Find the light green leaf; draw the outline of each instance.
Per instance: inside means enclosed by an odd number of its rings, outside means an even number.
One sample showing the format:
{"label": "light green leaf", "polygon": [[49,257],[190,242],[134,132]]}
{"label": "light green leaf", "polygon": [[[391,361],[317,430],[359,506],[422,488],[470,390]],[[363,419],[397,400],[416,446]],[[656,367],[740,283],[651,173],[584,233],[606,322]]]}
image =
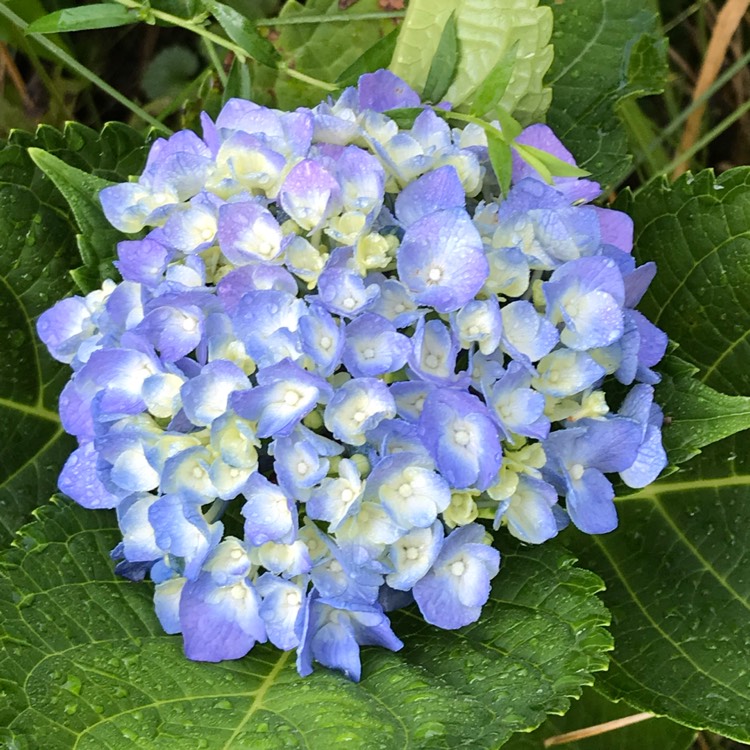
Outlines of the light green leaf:
{"label": "light green leaf", "polygon": [[511,80],[498,104],[525,123],[541,119],[549,105],[551,93],[542,80],[552,61],[552,48],[549,43],[552,30],[552,14],[547,8],[539,7],[539,0],[411,0],[390,68],[416,89],[421,90],[443,29],[452,12],[456,12],[459,42],[462,52],[456,76],[445,97],[456,106],[468,104],[483,82],[514,45],[518,45]]}
{"label": "light green leaf", "polygon": [[628,149],[627,133],[618,113],[619,104],[632,98],[661,92],[666,78],[666,40],[661,36],[658,16],[639,0],[543,0],[554,12],[554,33],[555,57],[547,83],[555,93],[547,117],[548,123],[576,158],[577,162],[602,183],[605,191],[627,173],[631,160]]}
{"label": "light green leaf", "polygon": [[264,65],[275,68],[280,56],[270,41],[260,35],[251,21],[233,8],[222,3],[211,0],[204,3],[230,38],[247,52],[249,56]]}
{"label": "light green leaf", "polygon": [[528,162],[538,170],[538,163],[544,167],[546,173],[553,177],[575,177],[577,178],[589,176],[589,172],[574,165],[569,164],[551,153],[527,144],[515,144],[515,147],[522,159]]}
{"label": "light green leaf", "polygon": [[701,448],[744,430],[750,429],[750,397],[728,396],[713,390],[696,379],[697,368],[683,362],[675,357],[668,357],[660,367],[662,382],[656,386],[656,399],[663,409],[667,418],[667,423],[663,431],[664,445],[668,452],[670,462],[674,464],[682,463],[700,452]]}
{"label": "light green leaf", "polygon": [[675,354],[699,368],[699,381],[726,394],[750,395],[750,167],[741,167],[716,176],[709,169],[696,175],[687,174],[671,186],[661,180],[649,185],[634,198],[625,192],[615,205],[631,214],[636,226],[636,256],[640,262],[655,260],[659,271],[638,308],[680,345]]}
{"label": "light green leaf", "polygon": [[610,670],[596,682],[612,699],[623,699],[640,710],[651,711],[696,729],[709,729],[745,743],[750,740],[750,577],[747,572],[750,561],[750,457],[747,450],[748,432],[710,446],[679,471],[634,494],[616,501],[621,527],[607,536],[567,535],[564,542],[607,581],[605,601],[613,612],[613,630],[616,646]]}
{"label": "light green leaf", "polygon": [[35,136],[16,131],[0,149],[0,346],[4,355],[0,359],[0,542],[4,546],[37,505],[44,503],[55,488],[60,468],[74,446],[74,441],[63,433],[56,413],[58,393],[69,376],[68,368],[53,361],[35,335],[36,318],[57,300],[75,291],[68,269],[81,263],[75,243],[77,228],[65,200],[48,178],[34,166],[27,152],[28,147],[44,148],[71,163],[110,179],[141,169],[143,138],[125,126],[113,126],[100,135],[79,125],[70,125],[63,134],[49,127],[41,127]]}
{"label": "light green leaf", "polygon": [[432,59],[425,83],[422,92],[423,99],[430,102],[439,103],[447,91],[456,74],[457,66],[459,62],[459,48],[455,12],[448,19],[444,26],[434,55]]}
{"label": "light green leaf", "polygon": [[387,67],[392,57],[399,31],[398,27],[384,36],[368,49],[337,77],[336,83],[346,86],[355,84],[361,75]]}
{"label": "light green leaf", "polygon": [[103,3],[67,8],[51,13],[35,20],[26,28],[26,33],[52,34],[53,33],[110,28],[133,24],[139,21],[138,13],[121,5],[110,3]]}
{"label": "light green leaf", "polygon": [[608,617],[595,594],[602,586],[595,576],[574,566],[569,555],[551,548],[521,549],[507,554],[481,621],[459,631],[439,631],[408,611],[393,618],[393,625],[406,644],[399,654],[368,648],[363,653],[363,681],[358,685],[322,668],[306,679],[297,677],[293,656],[259,645],[244,659],[216,664],[190,662],[183,656],[180,637],[163,635],[153,613],[150,586],[114,578],[108,552],[118,539],[113,514],[87,511],[67,503],[43,509],[36,522],[22,530],[18,548],[6,554],[0,568],[0,689],[5,695],[0,717],[6,736],[46,750],[87,750],[145,748],[149,750],[335,748],[346,744],[358,750],[496,749],[513,731],[535,727],[548,711],[565,712],[569,699],[592,681],[591,671],[604,668],[611,641],[603,627]]}
{"label": "light green leaf", "polygon": [[502,107],[498,106],[493,113],[493,117],[498,120],[504,137],[509,142],[514,141],[522,131],[522,127],[518,120],[506,112]]}
{"label": "light green leaf", "polygon": [[[544,724],[531,734],[516,734],[503,746],[503,750],[545,750],[544,740],[563,734],[591,727],[633,715],[634,709],[624,702],[614,703],[590,688],[586,688],[578,701],[574,702],[570,710],[562,717],[552,716]],[[687,750],[693,743],[695,732],[666,719],[654,718],[622,727],[580,740],[564,743],[563,750],[678,750]]]}

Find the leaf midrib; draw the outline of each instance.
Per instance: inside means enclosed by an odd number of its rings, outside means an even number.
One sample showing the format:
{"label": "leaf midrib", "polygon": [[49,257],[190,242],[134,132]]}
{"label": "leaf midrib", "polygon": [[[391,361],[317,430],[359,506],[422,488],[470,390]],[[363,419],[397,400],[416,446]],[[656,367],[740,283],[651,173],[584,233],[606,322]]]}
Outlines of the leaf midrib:
{"label": "leaf midrib", "polygon": [[677,482],[654,483],[645,488],[633,493],[615,498],[615,502],[628,502],[634,500],[651,500],[657,502],[660,495],[677,492],[686,492],[705,489],[716,489],[730,487],[741,487],[750,486],[750,475],[735,474],[724,478],[716,478],[700,479]]}

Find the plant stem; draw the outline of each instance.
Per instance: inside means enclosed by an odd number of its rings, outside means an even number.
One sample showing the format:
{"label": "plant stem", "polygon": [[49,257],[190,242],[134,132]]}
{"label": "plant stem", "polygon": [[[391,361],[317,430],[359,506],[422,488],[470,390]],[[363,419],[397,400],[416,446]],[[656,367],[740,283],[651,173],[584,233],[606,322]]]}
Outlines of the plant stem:
{"label": "plant stem", "polygon": [[336,91],[340,88],[333,84],[327,83],[309,76],[290,67],[284,63],[279,63],[279,70],[290,77],[307,83],[325,91],[330,92]]}
{"label": "plant stem", "polygon": [[279,18],[261,19],[254,22],[257,27],[270,27],[296,25],[326,23],[363,21],[372,20],[379,20],[400,19],[405,17],[407,11],[394,11],[386,12],[352,13],[346,13],[302,16],[302,15],[286,18]]}
{"label": "plant stem", "polygon": [[[68,68],[83,78],[89,81],[105,92],[136,115],[145,122],[163,132],[171,133],[172,131],[136,104],[119,92],[90,70],[81,64],[66,52],[50,41],[44,35],[33,33],[27,35],[55,57]],[[14,13],[4,4],[0,2],[0,14],[25,33],[28,25],[24,20]]]}
{"label": "plant stem", "polygon": [[202,41],[207,54],[215,70],[223,89],[226,89],[228,78],[226,71],[225,71],[222,63],[217,54],[214,46],[211,42],[204,38]]}

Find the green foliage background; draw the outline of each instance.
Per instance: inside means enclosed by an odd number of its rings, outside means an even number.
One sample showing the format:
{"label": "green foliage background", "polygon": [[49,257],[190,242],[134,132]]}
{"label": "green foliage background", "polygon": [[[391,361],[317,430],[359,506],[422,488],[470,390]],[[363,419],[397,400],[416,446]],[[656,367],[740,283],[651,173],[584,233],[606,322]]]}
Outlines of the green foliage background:
{"label": "green foliage background", "polygon": [[[84,511],[52,496],[60,467],[72,447],[56,416],[56,399],[68,373],[47,356],[33,334],[35,319],[56,300],[79,289],[94,288],[108,275],[116,238],[93,198],[98,186],[139,173],[154,132],[142,127],[143,118],[167,119],[179,110],[182,125],[192,125],[200,108],[215,111],[229,94],[242,94],[283,107],[314,103],[325,93],[286,73],[284,66],[334,84],[373,45],[388,57],[397,23],[376,0],[362,0],[346,9],[336,0],[288,1],[276,26],[263,17],[279,8],[232,2],[231,10],[259,20],[259,30],[227,12],[228,22],[209,27],[228,44],[189,50],[181,36],[173,39],[203,64],[194,75],[183,76],[185,54],[154,83],[152,108],[133,114],[135,129],[117,123],[96,131],[80,125],[11,133],[0,152],[0,543],[0,741],[5,748],[326,748],[345,743],[357,748],[533,748],[549,735],[643,709],[669,718],[632,727],[602,747],[686,748],[699,728],[750,743],[750,604],[747,431],[750,427],[750,263],[750,168],[688,174],[672,185],[661,178],[619,196],[616,206],[634,217],[638,262],[656,260],[660,271],[640,309],[667,331],[676,348],[664,366],[658,396],[668,417],[665,438],[673,465],[653,486],[618,498],[619,530],[601,538],[569,532],[541,549],[525,547],[502,535],[503,567],[481,621],[459,632],[437,632],[406,611],[393,620],[407,647],[397,655],[366,649],[364,679],[358,686],[322,669],[300,680],[288,656],[259,646],[244,660],[217,665],[189,663],[182,656],[179,638],[163,635],[153,614],[148,584],[134,585],[114,577],[108,553],[117,539],[113,513]],[[503,9],[518,14],[525,44],[538,52],[538,68],[511,80],[505,105],[522,121],[543,114],[582,165],[608,189],[632,174],[633,122],[643,114],[635,100],[665,87],[666,47],[657,12],[634,0],[543,0],[541,9],[524,0],[502,0]],[[50,76],[60,74],[49,61],[76,51],[65,36],[23,37],[1,8],[0,37],[32,56]],[[411,1],[404,28],[434,51],[450,4]],[[456,5],[464,58],[471,61],[475,15],[495,3],[470,0]],[[269,38],[280,54],[280,66],[214,64],[228,48],[262,59]],[[201,4],[175,0],[151,5],[192,32]],[[61,6],[10,3],[5,8],[32,21]],[[534,21],[553,14],[554,59],[543,81],[549,40]],[[506,34],[490,49],[497,60],[514,47]],[[443,21],[415,27],[416,11]]]}

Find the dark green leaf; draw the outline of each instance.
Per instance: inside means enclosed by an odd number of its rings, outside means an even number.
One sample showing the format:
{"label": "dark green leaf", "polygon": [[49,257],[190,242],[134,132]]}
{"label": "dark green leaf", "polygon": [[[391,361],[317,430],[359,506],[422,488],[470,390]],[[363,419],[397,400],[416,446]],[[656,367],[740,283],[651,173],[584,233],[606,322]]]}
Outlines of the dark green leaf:
{"label": "dark green leaf", "polygon": [[355,84],[361,75],[387,67],[392,57],[394,48],[398,37],[399,29],[395,28],[369,48],[336,78],[336,83],[346,86]]}
{"label": "dark green leaf", "polygon": [[425,109],[421,107],[411,107],[409,108],[400,108],[386,111],[384,114],[394,120],[400,128],[411,128],[413,125],[416,119]]}
{"label": "dark green leaf", "polygon": [[[275,43],[287,65],[321,80],[332,82],[379,40],[394,29],[396,23],[388,18],[378,21],[337,21],[278,26],[274,33]],[[273,70],[255,65],[253,72],[254,100],[284,109],[316,105],[325,96],[324,92]],[[280,19],[289,20],[323,16],[329,14],[342,15],[376,12],[384,12],[378,0],[361,0],[342,11],[338,0],[307,0],[304,4],[294,0],[286,0],[279,14]]]}
{"label": "dark green leaf", "polygon": [[113,256],[115,243],[122,238],[122,234],[112,227],[106,219],[98,199],[99,192],[113,183],[71,166],[49,152],[36,148],[29,148],[29,154],[36,165],[49,177],[66,200],[80,231],[78,237],[78,248],[85,266],[99,269],[102,278],[115,278],[116,272],[110,262]]}
{"label": "dark green leaf", "polygon": [[567,535],[563,541],[607,581],[605,600],[612,611],[616,647],[609,671],[596,682],[612,699],[623,699],[635,707],[669,717],[687,726],[711,730],[746,743],[750,740],[750,646],[750,502],[750,455],[747,450],[750,434],[744,433],[709,447],[679,471],[616,503],[621,522],[618,531],[603,536]]}
{"label": "dark green leaf", "polygon": [[246,99],[250,99],[252,95],[252,85],[250,71],[248,65],[237,58],[235,58],[229,71],[227,82],[223,95],[223,103],[234,97]]}
{"label": "dark green leaf", "polygon": [[[585,688],[581,697],[564,716],[550,716],[540,728],[530,734],[516,734],[503,746],[503,750],[545,750],[544,741],[553,737],[606,723],[632,715],[635,710],[625,702],[613,703],[591,688]],[[565,743],[562,750],[687,750],[693,743],[695,732],[663,718],[653,718],[579,740]]]}
{"label": "dark green leaf", "polygon": [[138,13],[121,5],[112,3],[86,5],[63,9],[44,16],[31,23],[25,33],[49,34],[54,33],[110,28],[133,24],[139,21]]}
{"label": "dark green leaf", "polygon": [[552,0],[542,0],[543,4],[550,6],[555,16],[555,55],[548,82],[554,90],[554,97],[546,121],[575,156],[578,163],[602,183],[605,191],[627,173],[631,161],[625,128],[618,113],[618,104],[628,99],[661,92],[666,78],[666,40],[661,36],[659,17],[640,0],[566,0],[562,3]]}
{"label": "dark green leaf", "polygon": [[279,55],[271,42],[260,34],[250,20],[234,9],[222,3],[211,0],[205,4],[220,25],[229,37],[233,41],[245,50],[249,56],[266,66],[275,67],[279,59]]}
{"label": "dark green leaf", "polygon": [[678,356],[699,368],[701,382],[721,392],[736,395],[750,395],[750,168],[744,167],[725,172],[717,177],[709,170],[693,175],[685,175],[672,186],[661,180],[649,185],[634,198],[625,192],[615,205],[633,215],[636,229],[635,254],[639,262],[655,260],[659,271],[638,308],[679,344]]}
{"label": "dark green leaf", "polygon": [[697,454],[701,448],[744,430],[750,429],[750,397],[728,396],[713,390],[696,379],[697,368],[674,357],[669,357],[659,368],[663,379],[656,389],[656,400],[662,406],[668,421],[663,433],[664,444],[672,464],[682,463]]}
{"label": "dark green leaf", "polygon": [[444,25],[437,48],[431,62],[422,94],[423,100],[437,103],[441,101],[455,76],[459,62],[460,54],[455,13],[452,13]]}
{"label": "dark green leaf", "polygon": [[198,72],[200,66],[200,62],[196,54],[190,49],[184,46],[173,45],[160,50],[150,61],[144,73],[141,86],[148,97],[154,99],[165,96],[175,95],[189,83]]}
{"label": "dark green leaf", "polygon": [[513,73],[515,61],[518,53],[519,42],[517,40],[501,57],[477,90],[471,102],[470,112],[478,117],[485,115],[498,106],[507,89]]}
{"label": "dark green leaf", "polygon": [[510,188],[512,173],[512,150],[511,146],[500,138],[487,133],[489,158],[503,195],[507,195]]}
{"label": "dark green leaf", "polygon": [[506,555],[484,615],[478,623],[458,631],[440,631],[408,611],[394,617],[394,627],[406,644],[397,655],[378,648],[363,651],[363,681],[358,685],[322,668],[306,679],[297,677],[293,655],[259,645],[244,659],[215,664],[189,662],[183,655],[180,637],[163,634],[153,613],[150,586],[114,578],[108,552],[118,539],[113,514],[87,511],[68,503],[44,509],[38,521],[22,530],[19,548],[6,554],[0,568],[0,690],[4,692],[0,721],[9,736],[43,750],[86,750],[144,748],[149,750],[333,748],[346,744],[358,750],[448,750],[461,747],[494,750],[514,731],[535,727],[548,711],[566,711],[569,700],[592,680],[591,671],[604,668],[611,641],[603,627],[608,618],[596,595],[602,583],[590,573],[573,566],[571,556],[551,548],[520,549]]}
{"label": "dark green leaf", "polygon": [[[119,179],[142,168],[144,138],[123,125],[110,126],[100,135],[79,125],[70,125],[63,134],[45,125],[33,136],[17,131],[0,148],[0,345],[4,354],[0,359],[0,543],[6,545],[34,508],[45,501],[55,489],[60,468],[74,446],[74,441],[63,433],[56,414],[58,393],[69,376],[69,368],[53,361],[35,335],[36,318],[59,299],[75,291],[68,270],[81,262],[76,246],[77,227],[63,196],[34,164],[26,151],[31,146],[50,150],[68,162],[108,178]],[[99,286],[102,277],[96,276],[91,287]],[[99,250],[113,254],[114,247]]]}
{"label": "dark green leaf", "polygon": [[533,166],[538,169],[537,164],[541,163],[544,167],[547,173],[553,177],[587,177],[590,173],[574,165],[569,164],[561,159],[546,151],[526,144],[513,144],[521,158]]}

